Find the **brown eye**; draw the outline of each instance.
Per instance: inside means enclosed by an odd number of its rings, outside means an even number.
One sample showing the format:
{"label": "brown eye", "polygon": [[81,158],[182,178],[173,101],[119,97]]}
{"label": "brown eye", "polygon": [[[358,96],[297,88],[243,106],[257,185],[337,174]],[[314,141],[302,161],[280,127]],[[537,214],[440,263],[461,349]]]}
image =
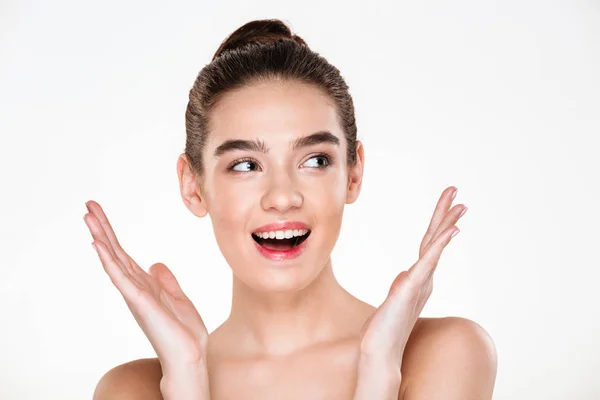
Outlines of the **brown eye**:
{"label": "brown eye", "polygon": [[230,171],[243,172],[249,172],[258,170],[259,168],[257,163],[251,160],[240,160],[231,165],[229,168]]}
{"label": "brown eye", "polygon": [[303,164],[304,167],[315,168],[319,168],[319,169],[328,167],[330,165],[330,161],[329,157],[323,154],[321,155],[314,156],[310,158],[305,162]]}

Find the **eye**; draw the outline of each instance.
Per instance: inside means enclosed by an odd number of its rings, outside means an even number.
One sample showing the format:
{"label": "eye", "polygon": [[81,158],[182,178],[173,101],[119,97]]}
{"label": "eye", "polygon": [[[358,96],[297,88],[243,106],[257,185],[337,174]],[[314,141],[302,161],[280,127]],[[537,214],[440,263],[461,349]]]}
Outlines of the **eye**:
{"label": "eye", "polygon": [[241,160],[237,160],[228,167],[229,172],[230,171],[243,172],[249,172],[254,171],[259,169],[258,165],[254,160],[248,159],[243,159]]}
{"label": "eye", "polygon": [[311,168],[318,168],[320,169],[328,167],[331,163],[331,158],[328,156],[324,154],[320,154],[310,158],[301,165]]}

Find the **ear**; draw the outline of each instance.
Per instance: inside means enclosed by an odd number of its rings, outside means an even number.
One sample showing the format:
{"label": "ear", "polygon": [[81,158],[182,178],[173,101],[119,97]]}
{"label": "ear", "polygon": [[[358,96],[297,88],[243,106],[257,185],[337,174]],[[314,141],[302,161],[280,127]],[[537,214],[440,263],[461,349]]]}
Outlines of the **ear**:
{"label": "ear", "polygon": [[200,218],[205,217],[208,211],[207,210],[206,203],[200,189],[201,185],[193,171],[191,166],[185,153],[183,153],[178,157],[177,164],[177,170],[181,194],[184,203],[189,210],[195,215]]}
{"label": "ear", "polygon": [[355,165],[348,168],[348,181],[346,199],[346,204],[351,204],[356,201],[360,192],[361,188],[364,169],[364,147],[361,141],[357,140],[356,143],[356,161]]}

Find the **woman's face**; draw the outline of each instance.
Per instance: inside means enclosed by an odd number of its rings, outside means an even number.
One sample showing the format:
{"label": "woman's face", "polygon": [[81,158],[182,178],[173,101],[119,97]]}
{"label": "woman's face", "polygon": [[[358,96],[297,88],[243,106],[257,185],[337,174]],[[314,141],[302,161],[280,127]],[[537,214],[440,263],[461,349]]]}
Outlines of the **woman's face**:
{"label": "woman's face", "polygon": [[339,234],[345,204],[353,202],[359,194],[363,163],[362,146],[359,142],[357,167],[348,168],[345,136],[337,120],[336,110],[332,100],[315,87],[293,82],[269,82],[256,84],[224,95],[210,116],[211,129],[203,154],[205,168],[202,185],[201,202],[210,216],[218,245],[236,277],[252,288],[263,291],[293,291],[302,289],[312,282],[326,265]]}

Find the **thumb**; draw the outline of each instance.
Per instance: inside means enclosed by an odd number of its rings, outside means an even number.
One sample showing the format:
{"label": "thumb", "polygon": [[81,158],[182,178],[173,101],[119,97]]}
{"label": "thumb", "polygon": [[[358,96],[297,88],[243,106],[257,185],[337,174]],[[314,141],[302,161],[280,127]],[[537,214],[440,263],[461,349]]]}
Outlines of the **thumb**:
{"label": "thumb", "polygon": [[181,288],[177,280],[173,274],[165,264],[161,263],[155,263],[149,268],[148,273],[159,282],[162,287],[171,295],[176,299],[180,300],[187,299],[187,297]]}
{"label": "thumb", "polygon": [[363,339],[367,331],[374,316],[377,311],[376,309],[375,312],[372,313],[364,323],[360,331],[360,336],[361,340]]}
{"label": "thumb", "polygon": [[192,330],[193,334],[199,341],[205,355],[206,352],[206,345],[208,332],[200,315],[189,299],[182,290],[172,272],[162,263],[155,263],[149,269],[149,273],[161,286],[169,295],[166,299],[171,312],[185,325]]}

